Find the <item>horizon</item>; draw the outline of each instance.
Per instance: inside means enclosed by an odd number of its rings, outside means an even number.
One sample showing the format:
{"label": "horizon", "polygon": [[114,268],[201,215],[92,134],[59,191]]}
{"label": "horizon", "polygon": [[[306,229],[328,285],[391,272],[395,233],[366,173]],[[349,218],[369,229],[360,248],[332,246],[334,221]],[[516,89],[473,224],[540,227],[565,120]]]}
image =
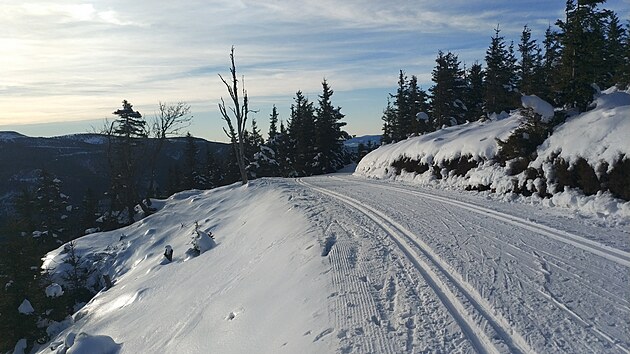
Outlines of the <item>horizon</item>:
{"label": "horizon", "polygon": [[[534,37],[540,39],[546,28],[564,15],[564,2],[528,1],[513,3],[497,1],[471,1],[464,4],[454,0],[439,3],[402,1],[383,4],[376,1],[325,2],[308,0],[285,5],[274,1],[195,1],[184,6],[141,1],[130,4],[118,0],[102,1],[87,3],[72,1],[55,2],[30,1],[0,6],[0,17],[9,29],[0,39],[6,51],[1,60],[4,82],[0,87],[0,130],[11,130],[33,136],[53,136],[88,132],[101,125],[125,98],[149,120],[155,112],[159,101],[168,102],[184,101],[190,104],[194,118],[189,130],[195,136],[214,141],[227,142],[217,105],[220,98],[228,96],[217,74],[228,75],[229,51],[233,44],[238,75],[244,77],[252,108],[259,113],[252,115],[265,137],[272,105],[277,105],[281,120],[287,121],[295,92],[301,89],[311,102],[317,102],[322,80],[326,79],[334,91],[333,104],[341,107],[348,134],[357,136],[381,134],[381,118],[389,93],[395,92],[399,70],[417,76],[423,89],[431,87],[430,75],[438,50],[456,53],[463,66],[482,61],[497,24],[506,40],[518,42],[523,26],[528,24]],[[625,24],[630,15],[630,0],[615,0],[601,6],[615,11]]]}

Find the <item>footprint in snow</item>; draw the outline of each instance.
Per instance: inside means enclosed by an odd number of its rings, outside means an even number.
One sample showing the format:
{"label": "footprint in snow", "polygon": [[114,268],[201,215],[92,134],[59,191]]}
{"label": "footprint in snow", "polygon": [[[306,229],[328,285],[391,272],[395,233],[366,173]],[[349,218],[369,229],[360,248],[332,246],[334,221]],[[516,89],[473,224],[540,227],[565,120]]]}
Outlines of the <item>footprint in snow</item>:
{"label": "footprint in snow", "polygon": [[332,333],[335,330],[332,328],[328,328],[316,336],[313,342],[317,342],[318,341],[322,338]]}

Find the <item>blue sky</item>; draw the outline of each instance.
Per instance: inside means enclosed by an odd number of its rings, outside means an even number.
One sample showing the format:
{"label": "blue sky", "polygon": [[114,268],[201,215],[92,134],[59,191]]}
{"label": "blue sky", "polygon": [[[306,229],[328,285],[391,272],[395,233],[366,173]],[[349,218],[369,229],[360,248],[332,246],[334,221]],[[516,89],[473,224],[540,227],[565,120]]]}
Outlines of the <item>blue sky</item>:
{"label": "blue sky", "polygon": [[[88,131],[102,124],[125,98],[148,118],[156,112],[158,101],[191,103],[194,117],[191,134],[209,139],[226,141],[216,104],[226,93],[217,73],[228,74],[230,46],[236,46],[237,71],[244,76],[252,108],[259,111],[254,117],[266,133],[271,105],[277,104],[282,119],[287,119],[294,94],[298,90],[305,92],[311,101],[316,101],[324,77],[334,89],[333,103],[342,107],[348,132],[357,135],[381,133],[381,117],[389,92],[394,92],[399,69],[418,76],[423,88],[431,87],[430,74],[438,50],[455,52],[464,64],[482,60],[494,28],[499,24],[506,39],[517,41],[524,24],[529,24],[536,36],[541,36],[548,25],[563,16],[565,1],[482,1],[446,0],[442,1],[322,0],[283,1],[275,0],[239,1],[229,0],[196,0],[181,2],[157,0],[113,1],[98,0],[87,2],[65,0],[49,1],[0,0],[0,19],[4,28],[0,36],[0,130],[16,130],[28,135],[47,136]],[[630,19],[630,0],[607,1],[606,7],[616,11],[622,20]]]}

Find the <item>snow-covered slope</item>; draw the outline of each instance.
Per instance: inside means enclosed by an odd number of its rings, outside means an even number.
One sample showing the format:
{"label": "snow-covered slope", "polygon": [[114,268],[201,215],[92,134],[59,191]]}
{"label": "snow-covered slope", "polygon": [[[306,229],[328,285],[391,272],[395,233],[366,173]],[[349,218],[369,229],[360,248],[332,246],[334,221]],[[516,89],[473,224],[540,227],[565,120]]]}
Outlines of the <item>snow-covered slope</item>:
{"label": "snow-covered slope", "polygon": [[[316,236],[304,215],[294,210],[282,183],[274,183],[273,188],[260,181],[244,186],[232,186],[209,191],[190,191],[177,194],[170,198],[159,212],[129,227],[110,232],[92,234],[77,240],[77,251],[98,267],[99,273],[111,275],[114,287],[100,293],[74,316],[74,324],[57,336],[50,346],[62,351],[66,338],[81,338],[88,354],[103,344],[92,345],[90,341],[122,344],[123,353],[290,353],[329,352],[329,340],[316,337],[328,328],[328,311],[325,300],[330,291],[328,281],[323,275],[326,270]],[[197,221],[200,231],[213,233],[217,246],[196,257],[186,255]],[[63,247],[50,253],[44,263],[44,268],[55,267],[58,275],[65,269]],[[172,246],[174,254],[172,263],[166,262],[163,253],[166,245]],[[50,349],[42,348],[41,353],[51,353]],[[68,353],[77,351],[71,347]]]}

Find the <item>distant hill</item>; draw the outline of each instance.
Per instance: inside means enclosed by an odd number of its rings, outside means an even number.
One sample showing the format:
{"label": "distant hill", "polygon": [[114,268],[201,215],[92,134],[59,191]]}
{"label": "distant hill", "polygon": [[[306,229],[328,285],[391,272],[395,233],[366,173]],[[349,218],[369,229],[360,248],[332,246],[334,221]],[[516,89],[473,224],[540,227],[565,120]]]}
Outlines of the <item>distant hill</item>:
{"label": "distant hill", "polygon": [[[16,132],[8,131],[0,131],[0,222],[10,209],[11,200],[23,188],[35,185],[40,170],[45,169],[62,181],[62,191],[70,197],[72,203],[80,203],[85,191],[89,188],[101,195],[108,189],[107,153],[106,137],[99,134],[77,134],[47,138],[37,137],[29,137]],[[186,143],[184,138],[171,138],[165,146],[158,159],[158,172],[157,181],[159,185],[165,186],[169,167],[176,165],[180,159]],[[204,160],[208,148],[219,156],[224,156],[228,152],[229,144],[210,142],[196,137],[200,161]],[[150,140],[150,144],[155,142]]]}
{"label": "distant hill", "polygon": [[357,137],[347,140],[344,143],[345,146],[352,149],[357,149],[359,145],[360,144],[369,145],[367,144],[371,142],[371,144],[376,146],[380,145],[381,137],[381,135],[364,135],[366,136]]}

